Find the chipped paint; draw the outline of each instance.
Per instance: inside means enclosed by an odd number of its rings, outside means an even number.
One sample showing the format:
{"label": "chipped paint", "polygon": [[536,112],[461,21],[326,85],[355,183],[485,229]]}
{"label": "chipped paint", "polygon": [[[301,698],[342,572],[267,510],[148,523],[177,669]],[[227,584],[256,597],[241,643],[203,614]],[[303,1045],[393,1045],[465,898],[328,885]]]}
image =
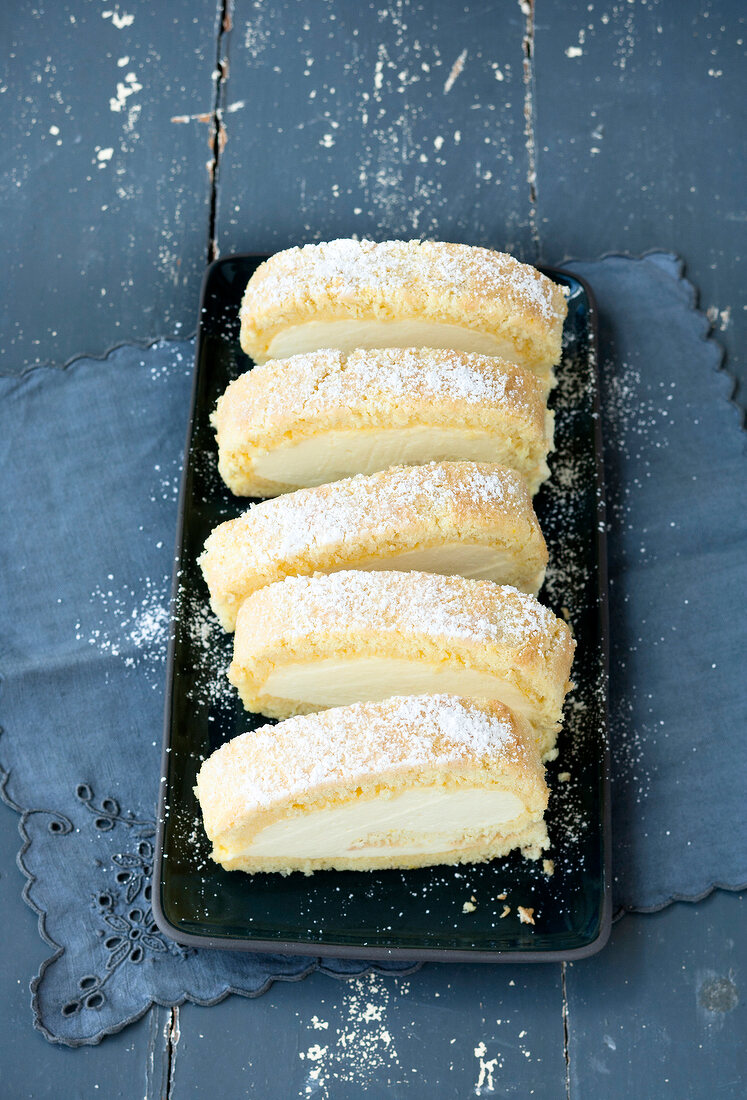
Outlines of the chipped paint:
{"label": "chipped paint", "polygon": [[123,29],[131,26],[134,22],[135,18],[134,14],[122,13],[120,14],[118,10],[108,10],[100,12],[103,19],[111,19],[113,26],[117,29]]}
{"label": "chipped paint", "polygon": [[537,154],[534,121],[534,0],[519,0],[519,6],[525,17],[525,27],[522,42],[523,58],[524,106],[524,123],[525,145],[527,153],[527,181],[529,189],[529,219],[532,238],[537,256],[539,256],[541,249],[536,207],[537,199]]}
{"label": "chipped paint", "polygon": [[110,98],[109,102],[110,110],[115,113],[121,112],[125,109],[128,98],[142,90],[143,86],[138,80],[134,72],[128,72],[125,76],[123,81],[118,81],[116,85],[116,95]]}
{"label": "chipped paint", "polygon": [[387,1018],[389,1004],[393,997],[406,997],[410,991],[410,982],[385,978],[377,974],[369,974],[347,982],[340,1004],[340,1023],[335,1025],[314,1015],[305,1026],[309,1032],[325,1031],[324,1042],[313,1041],[298,1051],[298,1058],[306,1068],[306,1076],[301,1095],[327,1098],[338,1095],[340,1084],[345,1085],[350,1096],[367,1090],[372,1083],[392,1082],[391,1073],[395,1073],[399,1080],[400,1060]]}
{"label": "chipped paint", "polygon": [[213,117],[211,111],[194,114],[189,114],[172,116],[170,119],[170,123],[185,124],[191,121],[197,121],[204,124],[210,123]]}
{"label": "chipped paint", "polygon": [[444,95],[448,94],[461,74],[464,68],[468,54],[467,49],[463,49],[455,61],[444,84],[443,89]]}
{"label": "chipped paint", "polygon": [[474,1094],[477,1096],[482,1096],[484,1092],[495,1092],[494,1074],[499,1061],[499,1056],[489,1060],[485,1058],[487,1051],[486,1044],[482,1041],[474,1048],[474,1056],[478,1059],[479,1065],[477,1082],[474,1087]]}

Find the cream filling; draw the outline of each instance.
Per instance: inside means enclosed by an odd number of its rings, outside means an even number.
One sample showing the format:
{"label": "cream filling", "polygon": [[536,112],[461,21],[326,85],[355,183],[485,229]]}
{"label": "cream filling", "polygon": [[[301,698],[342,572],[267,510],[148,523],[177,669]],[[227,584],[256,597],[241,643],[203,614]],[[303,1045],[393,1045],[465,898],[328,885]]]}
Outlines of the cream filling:
{"label": "cream filling", "polygon": [[[514,584],[517,573],[517,561],[515,556],[485,544],[469,544],[449,543],[436,546],[424,547],[385,556],[380,556],[339,565],[334,571],[350,569],[373,571],[383,570],[418,571],[448,576],[461,576],[466,578],[489,579],[497,583]],[[542,583],[543,573],[538,573],[532,582],[531,591],[536,592]]]}
{"label": "cream filling", "polygon": [[475,669],[454,667],[445,662],[437,665],[422,661],[383,657],[362,657],[347,659],[324,659],[275,667],[264,682],[262,694],[279,699],[327,708],[362,701],[380,701],[394,695],[416,695],[428,693],[446,693],[470,697],[496,699],[531,720],[534,716],[531,706],[518,688],[496,675]]}
{"label": "cream filling", "polygon": [[299,813],[273,823],[242,844],[236,840],[229,846],[218,845],[222,859],[238,856],[286,859],[290,862],[307,859],[366,858],[376,854],[397,857],[425,853],[436,853],[458,849],[474,842],[476,834],[490,838],[523,813],[525,808],[520,798],[511,792],[495,788],[460,788],[429,787],[409,789],[395,795],[348,802],[340,806]]}
{"label": "cream filling", "polygon": [[498,462],[523,471],[527,463],[493,433],[485,431],[418,426],[402,428],[338,430],[321,433],[258,455],[254,459],[252,473],[257,479],[295,486],[314,486],[358,474],[371,474],[395,465],[422,465],[431,461],[468,460],[479,462]]}
{"label": "cream filling", "polygon": [[312,321],[283,329],[272,338],[267,353],[267,358],[284,358],[325,348],[333,348],[348,352],[358,348],[415,347],[446,349],[504,357],[519,363],[513,341],[500,335],[477,331],[461,325],[439,323],[415,319],[399,320],[346,319],[333,321]]}

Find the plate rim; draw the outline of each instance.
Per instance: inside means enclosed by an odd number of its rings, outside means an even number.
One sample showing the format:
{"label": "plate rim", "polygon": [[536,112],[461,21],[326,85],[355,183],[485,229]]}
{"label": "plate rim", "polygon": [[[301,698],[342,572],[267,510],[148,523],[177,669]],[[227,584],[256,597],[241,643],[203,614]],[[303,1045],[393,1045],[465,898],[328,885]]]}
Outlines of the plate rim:
{"label": "plate rim", "polygon": [[[574,278],[582,287],[588,302],[589,357],[593,359],[596,382],[593,401],[596,510],[595,544],[597,568],[597,620],[599,625],[602,673],[605,688],[602,709],[604,732],[601,757],[602,892],[598,928],[593,938],[576,947],[563,949],[526,948],[514,951],[491,951],[456,948],[391,947],[342,944],[309,940],[272,940],[226,937],[216,937],[209,933],[184,932],[167,917],[162,904],[165,865],[164,840],[174,678],[176,631],[170,630],[167,657],[161,761],[151,899],[152,914],[160,931],[175,942],[192,948],[383,961],[501,963],[544,963],[582,960],[599,952],[609,941],[612,923],[611,884],[611,748],[609,738],[609,663],[610,657],[608,567],[606,528],[606,498],[599,365],[598,306],[589,282],[568,267],[536,264],[537,269],[551,278],[560,275]],[[266,252],[240,252],[218,257],[205,267],[200,288],[194,364],[180,484],[170,602],[171,615],[177,603],[186,507],[185,489],[189,470],[189,447],[195,425],[205,298],[213,273],[227,263],[268,257]]]}

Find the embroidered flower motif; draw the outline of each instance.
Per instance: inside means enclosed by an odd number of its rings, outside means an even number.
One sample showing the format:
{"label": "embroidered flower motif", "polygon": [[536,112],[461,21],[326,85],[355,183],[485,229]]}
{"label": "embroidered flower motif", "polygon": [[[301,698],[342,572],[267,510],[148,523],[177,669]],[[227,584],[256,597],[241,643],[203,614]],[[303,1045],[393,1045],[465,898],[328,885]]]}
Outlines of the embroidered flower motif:
{"label": "embroidered flower motif", "polygon": [[159,954],[168,950],[155,922],[150,908],[145,912],[138,907],[132,907],[125,916],[114,913],[104,913],[104,920],[118,935],[108,935],[103,943],[109,954],[106,964],[106,970],[112,970],[127,958],[134,963],[142,962],[146,949]]}
{"label": "embroidered flower motif", "polygon": [[148,840],[143,840],[138,844],[136,853],[122,853],[113,855],[113,860],[121,869],[115,876],[116,882],[125,888],[125,900],[129,903],[133,901],[142,890],[145,898],[150,902],[151,890],[150,880],[152,872],[153,846]]}
{"label": "embroidered flower motif", "polygon": [[[156,925],[150,904],[154,848],[150,839],[155,833],[155,822],[136,818],[131,812],[123,813],[116,799],[106,798],[97,803],[89,784],[80,784],[75,791],[77,799],[94,815],[93,825],[100,832],[109,832],[119,825],[132,829],[138,839],[134,849],[112,855],[115,887],[95,895],[94,904],[103,922],[99,931],[106,954],[103,975],[87,974],[79,980],[77,994],[61,1007],[62,1015],[68,1017],[82,1010],[100,1010],[106,1002],[105,985],[116,971],[125,964],[140,964],[148,952],[156,957],[171,955],[186,957],[193,953],[193,949],[186,948],[164,937]],[[55,831],[70,832],[66,827]]]}
{"label": "embroidered flower motif", "polygon": [[98,806],[94,803],[94,794],[92,789],[87,783],[81,783],[76,789],[76,797],[92,814],[96,815],[95,825],[98,830],[103,832],[112,830],[118,822],[130,827],[138,827],[142,836],[152,836],[155,832],[155,823],[150,820],[139,820],[130,812],[122,815],[120,806],[117,800],[110,797],[104,798]]}

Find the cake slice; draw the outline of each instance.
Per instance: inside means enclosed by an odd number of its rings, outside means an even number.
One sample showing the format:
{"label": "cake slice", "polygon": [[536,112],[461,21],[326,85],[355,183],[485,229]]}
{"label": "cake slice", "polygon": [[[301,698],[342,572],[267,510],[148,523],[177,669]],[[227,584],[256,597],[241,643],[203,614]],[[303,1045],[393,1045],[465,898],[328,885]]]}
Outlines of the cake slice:
{"label": "cake slice", "polygon": [[210,591],[211,605],[226,630],[233,630],[239,605],[255,590],[286,577],[351,569],[396,569],[485,578],[536,593],[542,584],[548,554],[525,481],[518,473],[495,464],[448,462],[415,467],[396,467],[368,476],[363,475],[314,488],[304,489],[254,505],[239,518],[225,522],[211,532],[199,561]]}
{"label": "cake slice", "polygon": [[440,460],[492,461],[518,470],[528,481],[532,494],[548,475],[546,456],[552,445],[553,420],[546,407],[545,390],[536,377],[514,364],[487,356],[450,351],[409,348],[345,352],[329,349],[264,364],[235,379],[218,401],[212,420],[217,435],[220,474],[234,494],[250,496],[269,496],[362,473],[372,473],[394,465],[417,465]]}
{"label": "cake slice", "polygon": [[250,278],[240,309],[242,348],[258,363],[328,347],[340,348],[423,347],[454,349],[504,357],[536,372],[549,386],[554,365],[560,361],[562,329],[568,306],[561,288],[534,268],[504,253],[463,244],[416,240],[375,242],[344,239],[287,250],[270,257]]}
{"label": "cake slice", "polygon": [[228,870],[291,872],[298,871],[401,868],[486,861],[518,848],[529,858],[537,858],[548,844],[543,814],[549,800],[542,767],[527,722],[496,701],[473,701],[448,695],[428,695],[357,704],[261,727],[227,742],[204,762],[195,786],[214,859]]}
{"label": "cake slice", "polygon": [[310,577],[291,577],[253,592],[242,604],[238,614],[229,679],[237,687],[246,708],[273,717],[285,717],[358,701],[376,701],[388,696],[443,692],[501,701],[530,721],[541,756],[552,758],[575,645],[568,626],[529,594],[487,581],[433,575],[424,573],[346,571]]}

